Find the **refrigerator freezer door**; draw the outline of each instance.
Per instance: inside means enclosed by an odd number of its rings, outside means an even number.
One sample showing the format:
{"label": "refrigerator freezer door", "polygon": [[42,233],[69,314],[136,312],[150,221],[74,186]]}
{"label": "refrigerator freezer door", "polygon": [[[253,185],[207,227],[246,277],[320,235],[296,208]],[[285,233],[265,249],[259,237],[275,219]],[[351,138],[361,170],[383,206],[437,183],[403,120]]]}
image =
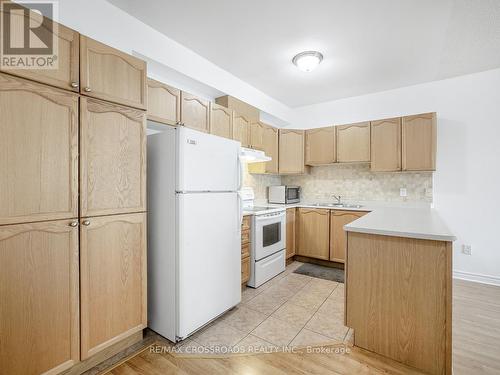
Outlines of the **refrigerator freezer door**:
{"label": "refrigerator freezer door", "polygon": [[241,229],[239,221],[239,210],[237,192],[229,193],[205,193],[177,194],[178,238],[178,287],[177,291],[178,301],[178,337],[185,338],[193,332],[240,302],[241,298]]}
{"label": "refrigerator freezer door", "polygon": [[178,148],[177,191],[185,192],[204,191],[237,191],[239,183],[239,157],[240,143],[235,141],[197,131],[183,127],[178,129]]}

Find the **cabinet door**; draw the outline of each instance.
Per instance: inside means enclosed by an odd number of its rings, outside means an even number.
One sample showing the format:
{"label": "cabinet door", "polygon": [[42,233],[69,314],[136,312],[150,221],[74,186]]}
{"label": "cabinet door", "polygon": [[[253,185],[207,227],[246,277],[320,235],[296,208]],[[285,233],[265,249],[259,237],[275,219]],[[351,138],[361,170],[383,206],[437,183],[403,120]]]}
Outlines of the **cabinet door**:
{"label": "cabinet door", "polygon": [[337,162],[370,162],[370,123],[366,122],[353,124],[338,126],[336,127],[337,147]]}
{"label": "cabinet door", "polygon": [[436,134],[437,130],[435,113],[427,113],[418,115],[402,117],[402,162],[403,170],[412,171],[426,170],[431,171],[435,170],[436,164]]}
{"label": "cabinet door", "polygon": [[241,264],[241,282],[242,284],[246,284],[250,278],[250,257],[245,257],[247,258],[242,259]]}
{"label": "cabinet door", "polygon": [[69,368],[79,361],[79,308],[78,231],[77,222],[72,227],[69,220],[61,220],[27,224],[0,226],[0,367],[2,374],[56,374]]}
{"label": "cabinet door", "polygon": [[296,251],[297,255],[307,256],[308,257],[327,260],[329,259],[329,223],[330,217],[329,210],[325,209],[316,209],[298,208],[298,242]]}
{"label": "cabinet door", "polygon": [[84,36],[80,36],[80,68],[81,88],[80,92],[85,95],[146,110],[147,83],[146,68],[146,62],[142,60],[106,45]]}
{"label": "cabinet door", "polygon": [[279,134],[279,174],[299,174],[305,172],[304,155],[304,130],[286,130],[280,129]]}
{"label": "cabinet door", "polygon": [[80,205],[81,217],[146,211],[146,117],[143,111],[82,97],[81,102],[80,147],[81,151],[80,168]]}
{"label": "cabinet door", "polygon": [[210,110],[208,101],[195,96],[185,92],[181,92],[181,120],[182,124],[189,128],[208,133],[210,129]]}
{"label": "cabinet door", "polygon": [[265,163],[265,172],[272,174],[277,174],[279,169],[278,157],[279,155],[279,133],[278,129],[270,126],[266,126],[263,130],[263,147],[266,155],[272,158],[272,160]]}
{"label": "cabinet door", "polygon": [[368,212],[350,211],[340,211],[342,210],[335,211],[331,210],[330,229],[330,260],[342,263],[345,262],[347,239],[346,233],[343,228],[344,226],[365,215]]}
{"label": "cabinet door", "polygon": [[[53,55],[53,66],[49,68],[25,69],[10,69],[0,68],[3,71],[25,78],[61,88],[78,92],[79,90],[79,33],[53,21],[46,23],[47,19],[37,13],[31,11],[27,14],[22,12],[10,11],[9,20],[11,24],[11,40],[23,40],[24,31],[23,24],[40,24],[40,28],[46,33],[54,37],[54,45],[57,45],[57,49]],[[0,11],[0,16],[3,21],[4,18],[3,11],[7,6],[20,7],[18,4],[3,2],[3,7]]]}
{"label": "cabinet door", "polygon": [[371,171],[401,171],[401,118],[391,118],[393,119],[388,119],[371,122]]}
{"label": "cabinet door", "polygon": [[38,84],[0,73],[0,180],[2,184],[0,191],[0,225],[77,217],[78,213],[78,95]]}
{"label": "cabinet door", "polygon": [[290,208],[286,210],[286,257],[287,259],[295,255],[295,249],[296,247],[295,239],[296,213],[296,208]]}
{"label": "cabinet door", "polygon": [[220,136],[225,138],[232,139],[233,117],[233,111],[220,105],[211,102],[211,108],[210,133],[214,135]]}
{"label": "cabinet door", "polygon": [[146,224],[146,213],[97,217],[81,220],[81,230],[80,234],[81,248],[80,264],[81,280],[81,352],[82,360],[125,338],[145,328],[147,323]]}
{"label": "cabinet door", "polygon": [[241,147],[250,147],[250,120],[245,117],[245,116],[235,113],[233,124],[233,139],[241,142]]}
{"label": "cabinet door", "polygon": [[160,82],[148,78],[148,93],[147,116],[150,120],[171,125],[177,125],[180,121],[180,90],[169,86]]}
{"label": "cabinet door", "polygon": [[330,164],[336,162],[335,135],[335,126],[322,128],[306,130],[305,137],[306,146],[305,147],[306,159],[305,163],[308,165],[317,165]]}
{"label": "cabinet door", "polygon": [[254,122],[250,124],[250,144],[251,148],[259,150],[264,150],[264,130],[266,126],[266,125],[260,122]]}

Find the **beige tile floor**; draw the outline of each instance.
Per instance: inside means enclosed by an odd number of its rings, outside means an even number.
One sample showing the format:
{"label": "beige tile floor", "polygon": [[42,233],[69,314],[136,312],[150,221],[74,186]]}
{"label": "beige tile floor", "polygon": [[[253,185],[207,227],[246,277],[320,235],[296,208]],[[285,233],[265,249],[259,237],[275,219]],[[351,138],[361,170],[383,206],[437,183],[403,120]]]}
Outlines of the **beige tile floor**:
{"label": "beige tile floor", "polygon": [[284,272],[256,289],[246,288],[242,293],[242,303],[175,347],[184,352],[188,348],[192,351],[208,353],[218,352],[223,353],[229,350],[236,352],[261,351],[265,350],[274,351],[287,350],[291,347],[324,344],[346,343],[351,344],[352,334],[344,324],[344,284],[293,273],[302,263],[293,261]]}

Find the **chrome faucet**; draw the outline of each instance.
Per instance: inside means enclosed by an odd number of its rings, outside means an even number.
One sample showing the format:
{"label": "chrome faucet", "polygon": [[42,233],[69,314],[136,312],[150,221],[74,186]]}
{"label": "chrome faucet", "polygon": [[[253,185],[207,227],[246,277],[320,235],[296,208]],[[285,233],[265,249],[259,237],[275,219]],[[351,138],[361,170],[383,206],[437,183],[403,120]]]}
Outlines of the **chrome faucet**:
{"label": "chrome faucet", "polygon": [[341,198],[340,194],[339,196],[337,196],[333,194],[331,194],[331,198],[333,198],[338,202],[336,203],[341,204]]}

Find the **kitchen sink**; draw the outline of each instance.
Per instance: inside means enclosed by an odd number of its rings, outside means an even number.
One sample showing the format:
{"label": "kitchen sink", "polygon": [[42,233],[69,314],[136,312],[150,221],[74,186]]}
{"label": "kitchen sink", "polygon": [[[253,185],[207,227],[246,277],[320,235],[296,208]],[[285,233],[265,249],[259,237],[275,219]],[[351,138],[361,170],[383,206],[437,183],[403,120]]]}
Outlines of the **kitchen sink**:
{"label": "kitchen sink", "polygon": [[357,208],[361,208],[364,206],[357,204],[337,203],[312,203],[314,204],[309,204],[310,206],[321,207],[341,208],[354,208],[359,209]]}

